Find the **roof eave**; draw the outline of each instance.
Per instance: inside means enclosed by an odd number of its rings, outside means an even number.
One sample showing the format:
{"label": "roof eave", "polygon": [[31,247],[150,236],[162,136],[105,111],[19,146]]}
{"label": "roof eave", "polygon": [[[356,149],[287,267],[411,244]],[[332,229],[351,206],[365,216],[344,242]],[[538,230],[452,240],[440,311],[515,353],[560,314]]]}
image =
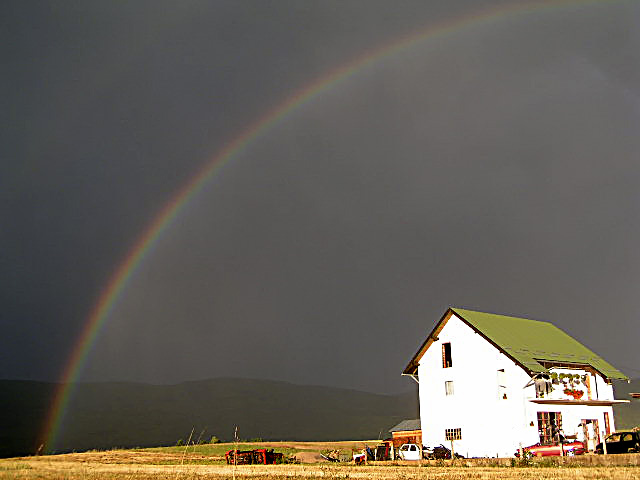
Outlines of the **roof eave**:
{"label": "roof eave", "polygon": [[433,341],[437,340],[437,334],[448,320],[454,313],[453,309],[449,307],[434,327],[407,365],[401,374],[411,376],[417,374],[418,365],[420,360]]}

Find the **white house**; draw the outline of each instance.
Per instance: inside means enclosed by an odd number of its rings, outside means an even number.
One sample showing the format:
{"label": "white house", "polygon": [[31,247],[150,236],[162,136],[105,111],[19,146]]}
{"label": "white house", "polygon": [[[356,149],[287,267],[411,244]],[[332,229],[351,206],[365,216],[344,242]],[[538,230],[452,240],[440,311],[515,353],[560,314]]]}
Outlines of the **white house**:
{"label": "white house", "polygon": [[583,441],[591,451],[607,433],[615,430],[612,405],[628,401],[614,399],[612,379],[628,379],[620,371],[551,323],[453,308],[449,308],[435,326],[403,372],[418,381],[423,445],[449,445],[453,439],[455,451],[469,457],[512,456],[519,447],[553,442],[559,428],[569,440]]}

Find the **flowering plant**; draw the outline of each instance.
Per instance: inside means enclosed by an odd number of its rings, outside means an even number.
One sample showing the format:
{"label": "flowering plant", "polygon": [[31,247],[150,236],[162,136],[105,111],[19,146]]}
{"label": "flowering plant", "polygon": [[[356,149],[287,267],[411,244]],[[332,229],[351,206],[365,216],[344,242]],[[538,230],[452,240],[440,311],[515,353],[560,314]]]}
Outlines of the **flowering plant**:
{"label": "flowering plant", "polygon": [[584,395],[584,391],[576,389],[573,389],[565,388],[563,392],[565,394],[571,396],[576,400],[578,400]]}

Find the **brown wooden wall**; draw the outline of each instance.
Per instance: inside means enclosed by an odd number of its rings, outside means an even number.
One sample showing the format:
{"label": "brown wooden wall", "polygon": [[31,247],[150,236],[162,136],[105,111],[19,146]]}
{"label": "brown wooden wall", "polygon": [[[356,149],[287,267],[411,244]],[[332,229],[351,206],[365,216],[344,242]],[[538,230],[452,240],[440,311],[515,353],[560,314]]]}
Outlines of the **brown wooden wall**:
{"label": "brown wooden wall", "polygon": [[422,434],[421,430],[415,430],[411,431],[406,431],[392,432],[392,440],[394,447],[398,447],[406,443],[413,443],[421,445],[422,441]]}

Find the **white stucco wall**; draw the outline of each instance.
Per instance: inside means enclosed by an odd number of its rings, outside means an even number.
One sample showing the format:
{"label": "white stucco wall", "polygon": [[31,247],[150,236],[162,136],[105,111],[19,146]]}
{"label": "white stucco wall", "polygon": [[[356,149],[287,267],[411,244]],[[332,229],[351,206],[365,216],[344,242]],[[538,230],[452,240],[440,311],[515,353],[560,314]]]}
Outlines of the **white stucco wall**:
{"label": "white stucco wall", "polygon": [[[512,456],[519,446],[513,439],[526,437],[531,439],[531,443],[537,442],[537,428],[532,428],[532,434],[527,436],[524,420],[526,415],[523,390],[530,377],[519,367],[453,314],[438,336],[438,341],[433,343],[421,360],[418,368],[421,418],[424,444],[432,446],[442,444],[450,446],[445,437],[445,428],[462,428],[462,440],[454,442],[454,450],[466,456]],[[442,368],[442,344],[450,341],[452,352],[452,368]],[[498,375],[499,369],[504,369],[506,399],[499,398]],[[445,381],[454,381],[454,396],[445,396]]]}
{"label": "white stucco wall", "polygon": [[[564,434],[573,434],[582,419],[598,419],[600,430],[604,434],[604,411],[608,412],[612,432],[614,428],[612,408],[574,405],[541,405],[529,401],[536,396],[534,386],[524,388],[531,379],[525,371],[453,314],[438,336],[438,340],[431,345],[421,359],[418,368],[420,404],[420,412],[424,444],[429,446],[444,445],[450,448],[450,442],[445,439],[445,429],[461,428],[462,439],[454,442],[454,450],[468,457],[510,457],[520,447],[534,444],[539,441],[537,411],[562,412]],[[595,385],[597,381],[597,399],[613,400],[613,389],[600,377],[592,377],[592,392],[596,391]],[[442,343],[451,342],[452,367],[443,368],[442,355]],[[445,394],[445,381],[453,381],[454,394],[449,396]],[[554,390],[552,398],[567,398]],[[499,374],[504,382],[504,390],[499,387]],[[506,399],[502,398],[501,393],[506,393]],[[504,374],[497,373],[503,368]]]}

